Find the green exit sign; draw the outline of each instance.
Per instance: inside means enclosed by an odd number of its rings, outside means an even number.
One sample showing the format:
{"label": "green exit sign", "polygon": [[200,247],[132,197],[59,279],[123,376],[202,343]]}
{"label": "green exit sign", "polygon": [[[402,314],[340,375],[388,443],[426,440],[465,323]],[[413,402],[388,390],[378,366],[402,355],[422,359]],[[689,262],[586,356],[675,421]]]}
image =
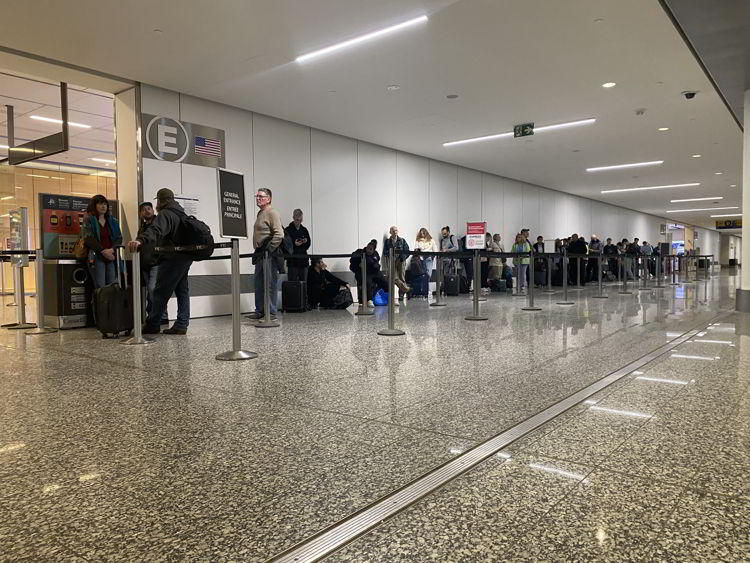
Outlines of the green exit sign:
{"label": "green exit sign", "polygon": [[533,135],[534,133],[534,123],[528,123],[524,124],[514,125],[514,136],[515,138]]}

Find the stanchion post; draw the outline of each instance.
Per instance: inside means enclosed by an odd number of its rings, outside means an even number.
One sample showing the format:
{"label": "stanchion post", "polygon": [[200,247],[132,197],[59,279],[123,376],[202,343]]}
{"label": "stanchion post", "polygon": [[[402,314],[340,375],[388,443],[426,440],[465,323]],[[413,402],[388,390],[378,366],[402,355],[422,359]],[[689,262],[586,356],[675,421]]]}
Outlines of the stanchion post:
{"label": "stanchion post", "polygon": [[567,249],[565,249],[563,253],[562,263],[563,271],[563,301],[555,303],[561,305],[573,305],[574,303],[568,300],[568,273],[569,261],[567,253]]}
{"label": "stanchion post", "polygon": [[4,262],[5,264],[4,256],[0,256],[0,295],[4,296],[12,294],[11,291],[6,292],[6,288],[4,272]]}
{"label": "stanchion post", "polygon": [[43,248],[38,248],[36,252],[35,269],[36,267],[36,293],[37,327],[33,329],[26,331],[26,334],[32,335],[51,334],[57,332],[57,329],[45,327],[44,320],[44,291],[43,282],[44,284]]}
{"label": "stanchion post", "polygon": [[232,314],[232,350],[221,353],[216,356],[216,360],[231,361],[253,359],[258,357],[257,352],[242,350],[241,343],[241,326],[240,322],[241,312],[241,283],[240,264],[239,239],[232,239],[231,258]]}
{"label": "stanchion post", "polygon": [[[475,294],[478,289],[479,293],[478,301],[483,302],[487,301],[487,298],[481,295],[481,287],[482,283],[481,276],[481,260],[479,254],[479,250],[475,248],[475,255],[472,261],[477,262],[478,266],[473,267],[474,273],[474,284]],[[479,275],[476,274],[479,273]]]}
{"label": "stanchion post", "polygon": [[480,316],[479,311],[479,285],[481,285],[480,278],[480,273],[479,250],[475,249],[474,252],[473,262],[474,278],[473,305],[473,310],[471,315],[465,317],[465,320],[474,321],[485,321],[489,318]]}
{"label": "stanchion post", "polygon": [[624,295],[629,295],[633,292],[628,291],[628,287],[627,283],[628,279],[628,275],[630,268],[629,257],[625,256],[624,262],[625,266],[623,273],[624,281],[621,290],[617,293]]}
{"label": "stanchion post", "polygon": [[[142,301],[141,255],[140,252],[134,252],[132,256],[133,271],[132,278],[133,304],[134,330],[134,336],[120,343],[124,345],[141,345],[153,343],[153,339],[142,336],[142,314],[143,310]],[[120,256],[116,255],[114,260],[120,260]]]}
{"label": "stanchion post", "polygon": [[529,254],[529,258],[530,262],[529,267],[529,277],[528,300],[527,306],[522,308],[522,310],[527,311],[540,311],[542,308],[534,306],[534,288],[535,284],[534,275],[534,252],[533,247]]}
{"label": "stanchion post", "polygon": [[602,268],[602,256],[604,256],[600,253],[597,254],[598,272],[598,295],[593,297],[597,299],[602,299],[609,297],[605,295],[603,293]]}
{"label": "stanchion post", "polygon": [[361,301],[358,309],[354,314],[358,316],[363,316],[374,315],[374,310],[368,307],[369,295],[367,287],[367,274],[366,253],[366,249],[363,248],[361,258],[361,274],[360,272],[361,279],[360,290],[363,294],[358,297]]}
{"label": "stanchion post", "polygon": [[576,259],[576,290],[583,290],[582,282],[581,278],[583,277],[581,271],[582,258],[579,255]]}
{"label": "stanchion post", "polygon": [[441,302],[441,295],[443,288],[444,273],[443,270],[443,259],[442,255],[438,255],[437,263],[436,288],[436,301],[430,304],[431,307],[442,307],[447,305]]}
{"label": "stanchion post", "polygon": [[263,260],[264,296],[264,318],[260,320],[254,325],[258,328],[275,328],[281,325],[277,322],[272,320],[270,309],[271,299],[270,295],[271,275],[270,269],[271,265],[271,258],[268,250],[264,250]]}
{"label": "stanchion post", "polygon": [[617,280],[618,284],[622,282],[623,267],[622,264],[622,257],[618,255],[617,258]]}
{"label": "stanchion post", "polygon": [[547,258],[547,288],[543,291],[546,293],[554,293],[554,290],[552,288],[552,257],[548,255]]}
{"label": "stanchion post", "polygon": [[13,300],[9,303],[5,305],[9,307],[14,307],[18,306],[17,294],[18,280],[18,268],[14,265],[11,257],[10,261],[11,269],[11,274],[12,290],[9,292]]}
{"label": "stanchion post", "polygon": [[679,267],[679,258],[675,255],[671,255],[672,282],[669,285],[674,286],[681,285],[677,281],[677,270]]}
{"label": "stanchion post", "polygon": [[25,295],[23,267],[17,264],[14,268],[15,277],[14,290],[15,300],[17,307],[17,322],[3,325],[2,326],[11,330],[16,330],[31,329],[36,327],[36,324],[27,322],[25,311]]}
{"label": "stanchion post", "polygon": [[663,277],[662,264],[664,258],[660,255],[656,257],[655,271],[656,269],[656,281],[655,288],[665,288]]}
{"label": "stanchion post", "polygon": [[642,280],[641,287],[638,289],[641,291],[648,290],[647,283],[649,273],[648,268],[648,264],[649,256],[643,256],[636,259],[640,260],[640,267]]}
{"label": "stanchion post", "polygon": [[392,245],[389,251],[389,262],[388,283],[389,287],[388,306],[388,328],[379,330],[378,335],[389,336],[394,336],[405,335],[404,331],[395,328],[395,321],[394,317],[395,313],[395,257],[394,248]]}

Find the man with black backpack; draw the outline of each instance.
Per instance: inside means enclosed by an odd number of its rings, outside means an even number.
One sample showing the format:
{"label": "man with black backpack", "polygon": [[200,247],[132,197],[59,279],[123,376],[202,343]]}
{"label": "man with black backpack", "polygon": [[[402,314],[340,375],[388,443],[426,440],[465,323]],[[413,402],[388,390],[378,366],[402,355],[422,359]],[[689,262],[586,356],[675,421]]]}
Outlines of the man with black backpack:
{"label": "man with black backpack", "polygon": [[169,245],[173,246],[192,245],[200,246],[200,250],[187,252],[166,252],[161,254],[155,287],[153,293],[153,305],[146,319],[142,334],[158,334],[160,330],[160,321],[172,294],[176,296],[178,308],[177,319],[172,327],[164,330],[162,334],[177,335],[185,335],[189,324],[190,312],[190,296],[188,282],[188,272],[194,260],[209,257],[213,249],[213,239],[208,228],[205,224],[191,216],[187,216],[181,205],[175,201],[173,191],[168,188],[160,188],[156,195],[158,214],[152,221],[129,245],[130,252],[138,252],[141,245]]}

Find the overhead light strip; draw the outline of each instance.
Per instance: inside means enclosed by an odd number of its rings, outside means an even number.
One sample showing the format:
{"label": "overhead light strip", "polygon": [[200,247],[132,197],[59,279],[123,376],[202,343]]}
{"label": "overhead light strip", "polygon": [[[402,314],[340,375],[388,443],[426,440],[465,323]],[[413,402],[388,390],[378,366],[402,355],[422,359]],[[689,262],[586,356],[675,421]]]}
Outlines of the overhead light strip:
{"label": "overhead light strip", "polygon": [[298,63],[304,63],[314,58],[329,54],[336,51],[349,47],[395,32],[427,21],[428,17],[425,15],[422,16],[367,34],[324,48],[299,56],[294,60]]}
{"label": "overhead light strip", "polygon": [[724,196],[716,196],[714,197],[691,198],[685,199],[676,199],[670,200],[670,203],[677,203],[686,202],[701,201],[722,200]]}
{"label": "overhead light strip", "polygon": [[[35,120],[53,123],[58,124],[62,124],[63,122],[62,120],[40,116],[35,115],[31,115],[30,118]],[[84,124],[68,121],[68,126],[83,128],[87,129],[91,128],[91,125]]]}
{"label": "overhead light strip", "polygon": [[114,160],[99,158],[89,158],[93,161],[105,163],[110,164],[114,164],[117,162]]}
{"label": "overhead light strip", "polygon": [[603,190],[599,193],[605,194],[606,193],[614,193],[636,191],[652,190],[677,188],[686,187],[693,187],[702,185],[698,182],[693,183],[673,184],[670,185],[654,186],[632,188],[628,188],[607,190]]}
{"label": "overhead light strip", "polygon": [[741,213],[733,213],[731,214],[719,214],[709,216],[712,218],[734,217],[741,217],[744,215]]}
{"label": "overhead light strip", "polygon": [[623,164],[606,166],[587,168],[586,171],[589,172],[593,172],[622,169],[638,167],[642,167],[659,165],[663,164],[664,160],[658,160],[656,161],[650,161],[644,162]]}
{"label": "overhead light strip", "polygon": [[730,206],[726,207],[702,208],[685,209],[673,210],[666,210],[666,213],[694,212],[711,211],[717,210],[736,209],[740,208],[737,206]]}
{"label": "overhead light strip", "polygon": [[[442,143],[444,147],[454,146],[458,145],[491,140],[509,137],[514,137],[514,132],[512,131],[494,134]],[[589,118],[587,119],[574,121],[535,127],[534,129],[534,133],[559,129],[584,125],[592,124],[596,122],[596,118]]]}

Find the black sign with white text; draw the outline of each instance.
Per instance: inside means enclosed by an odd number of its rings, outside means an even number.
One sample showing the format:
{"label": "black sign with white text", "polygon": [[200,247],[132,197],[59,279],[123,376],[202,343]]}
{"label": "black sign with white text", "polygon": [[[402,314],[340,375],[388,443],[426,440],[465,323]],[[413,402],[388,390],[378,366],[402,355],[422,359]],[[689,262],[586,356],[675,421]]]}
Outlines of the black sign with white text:
{"label": "black sign with white text", "polygon": [[242,173],[219,168],[217,169],[220,235],[221,238],[242,239],[248,239],[248,232],[246,210],[246,203],[244,187],[244,177]]}

